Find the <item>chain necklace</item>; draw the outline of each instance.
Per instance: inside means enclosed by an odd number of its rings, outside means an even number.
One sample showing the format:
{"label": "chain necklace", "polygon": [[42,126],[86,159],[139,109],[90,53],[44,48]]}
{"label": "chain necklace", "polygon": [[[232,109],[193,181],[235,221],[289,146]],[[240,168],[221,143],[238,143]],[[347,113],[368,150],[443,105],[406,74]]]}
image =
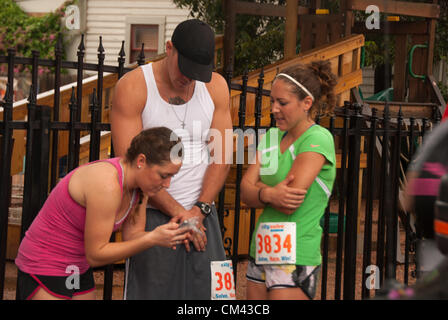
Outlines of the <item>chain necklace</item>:
{"label": "chain necklace", "polygon": [[[170,98],[169,101],[170,106],[178,121],[181,123],[182,129],[185,129],[185,122],[188,111],[189,101],[189,99],[186,103],[184,115],[183,120],[181,120],[171,102],[173,99]],[[188,99],[189,95],[191,84],[190,85],[187,90],[187,97]]]}
{"label": "chain necklace", "polygon": [[131,205],[133,198],[133,192],[131,197],[131,192],[127,186],[125,187],[126,180],[127,166],[125,172],[125,165],[120,162],[119,163],[122,169],[122,183],[123,193],[122,201],[124,201],[126,196],[126,194],[129,198],[129,202],[130,202],[129,206]]}

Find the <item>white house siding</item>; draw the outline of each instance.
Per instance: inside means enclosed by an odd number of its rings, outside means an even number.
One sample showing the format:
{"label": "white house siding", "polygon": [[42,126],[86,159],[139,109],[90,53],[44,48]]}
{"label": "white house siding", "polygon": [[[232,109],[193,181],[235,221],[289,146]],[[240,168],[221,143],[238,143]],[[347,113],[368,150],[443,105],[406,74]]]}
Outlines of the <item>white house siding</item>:
{"label": "white house siding", "polygon": [[443,84],[448,86],[448,63],[445,61],[441,60],[436,63],[435,64],[433,70],[435,79],[438,81],[443,83]]}
{"label": "white house siding", "polygon": [[374,71],[373,67],[369,66],[370,67],[364,67],[362,70],[363,78],[363,82],[360,86],[364,99],[365,98],[372,96],[374,93]]}
{"label": "white house siding", "polygon": [[[87,17],[85,47],[86,45],[86,62],[93,63],[97,63],[97,52],[99,41],[99,36],[102,36],[102,40],[105,51],[105,64],[112,65],[116,65],[122,41],[125,40],[126,57],[129,58],[129,35],[126,35],[127,31],[127,21],[149,21],[146,23],[151,23],[151,21],[163,21],[164,35],[163,43],[170,39],[173,31],[177,24],[188,18],[189,11],[185,9],[178,9],[171,0],[162,1],[146,0],[110,0],[106,1],[98,0],[87,0]],[[163,45],[161,49],[159,45],[159,53],[163,53]]]}

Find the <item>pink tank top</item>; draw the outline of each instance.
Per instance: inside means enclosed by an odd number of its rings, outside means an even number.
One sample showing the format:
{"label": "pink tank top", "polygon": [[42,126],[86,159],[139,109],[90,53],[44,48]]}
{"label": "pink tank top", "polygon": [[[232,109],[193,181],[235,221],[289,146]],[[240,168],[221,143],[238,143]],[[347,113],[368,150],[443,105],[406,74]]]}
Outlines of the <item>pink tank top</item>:
{"label": "pink tank top", "polygon": [[[86,209],[74,201],[68,192],[68,185],[71,177],[76,169],[66,175],[56,186],[52,191],[21,242],[15,262],[21,271],[31,274],[53,276],[67,276],[78,270],[82,274],[90,268],[85,255],[84,236]],[[105,160],[98,160],[108,162],[114,165],[118,171],[120,188],[123,196],[123,170],[118,157]],[[125,220],[132,208],[137,202],[137,193],[134,191],[130,205],[124,217],[114,224],[114,232],[118,229]],[[86,164],[88,165],[99,161]]]}

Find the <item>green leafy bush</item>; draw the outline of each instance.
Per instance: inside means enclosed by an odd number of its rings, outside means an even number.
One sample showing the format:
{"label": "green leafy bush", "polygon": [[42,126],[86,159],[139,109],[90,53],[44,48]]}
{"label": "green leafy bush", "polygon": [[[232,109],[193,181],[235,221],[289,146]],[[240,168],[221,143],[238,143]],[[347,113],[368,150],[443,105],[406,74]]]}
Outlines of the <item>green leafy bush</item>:
{"label": "green leafy bush", "polygon": [[448,102],[448,86],[445,84],[441,82],[438,82],[438,86],[445,101]]}
{"label": "green leafy bush", "polygon": [[[7,55],[7,51],[10,47],[16,49],[16,56],[31,57],[34,50],[39,51],[41,58],[51,59],[55,59],[55,49],[58,37],[61,35],[65,28],[61,25],[61,19],[64,15],[65,9],[67,6],[76,2],[76,0],[67,1],[59,8],[54,12],[49,13],[42,16],[31,16],[27,14],[12,0],[0,0],[0,55]],[[23,67],[17,66],[18,71],[23,71]],[[1,66],[4,70],[6,66]]]}
{"label": "green leafy bush", "polygon": [[[237,15],[236,23],[234,69],[233,72],[234,76],[240,75],[246,70],[250,71],[267,65],[283,58],[284,30],[284,25],[285,19],[278,17],[264,17],[253,15]],[[217,34],[222,34],[224,31],[224,21],[223,0],[172,0],[179,8],[189,8],[191,16],[203,20],[212,26]],[[284,5],[287,0],[261,0],[256,2]],[[255,2],[255,0],[246,0],[249,2]]]}

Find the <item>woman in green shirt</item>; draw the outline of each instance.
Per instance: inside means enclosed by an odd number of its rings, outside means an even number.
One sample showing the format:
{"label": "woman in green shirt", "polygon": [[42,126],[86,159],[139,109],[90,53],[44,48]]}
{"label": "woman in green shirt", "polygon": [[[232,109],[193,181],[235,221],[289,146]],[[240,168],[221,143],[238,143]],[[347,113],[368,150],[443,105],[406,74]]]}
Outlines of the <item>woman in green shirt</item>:
{"label": "woman in green shirt", "polygon": [[336,103],[333,89],[337,82],[329,61],[317,61],[306,65],[294,66],[284,70],[276,76],[271,89],[271,108],[276,121],[277,128],[271,128],[263,137],[258,145],[257,162],[249,167],[241,182],[241,196],[243,201],[251,207],[264,209],[256,225],[251,242],[250,251],[251,260],[248,265],[247,278],[247,298],[263,300],[270,299],[310,299],[314,298],[321,261],[320,246],[322,231],[319,222],[328,203],[336,174],[335,150],[333,137],[329,131],[313,122],[317,113],[331,113]]}

